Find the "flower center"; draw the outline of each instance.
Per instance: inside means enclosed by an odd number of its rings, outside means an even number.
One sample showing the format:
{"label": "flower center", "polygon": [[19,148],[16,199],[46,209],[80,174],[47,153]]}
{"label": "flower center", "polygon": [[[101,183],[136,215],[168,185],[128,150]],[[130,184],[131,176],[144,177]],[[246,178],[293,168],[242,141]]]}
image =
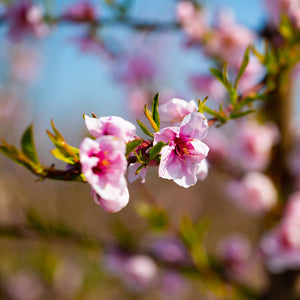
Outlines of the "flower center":
{"label": "flower center", "polygon": [[92,168],[93,172],[98,175],[102,175],[106,173],[107,173],[111,163],[107,157],[108,152],[104,151],[98,153],[91,156],[96,157],[99,159],[97,164],[96,166]]}
{"label": "flower center", "polygon": [[174,143],[175,141],[175,151],[176,155],[180,156],[181,157],[188,155],[192,155],[192,153],[194,149],[193,145],[189,142],[190,139],[175,138]]}

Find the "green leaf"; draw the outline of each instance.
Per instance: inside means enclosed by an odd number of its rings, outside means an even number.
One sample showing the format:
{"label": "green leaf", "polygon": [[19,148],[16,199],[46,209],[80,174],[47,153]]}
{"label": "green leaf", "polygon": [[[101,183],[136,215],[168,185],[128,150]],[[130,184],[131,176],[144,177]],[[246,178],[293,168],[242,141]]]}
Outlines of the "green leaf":
{"label": "green leaf", "polygon": [[1,145],[0,146],[0,152],[7,156],[9,158],[16,162],[18,164],[25,167],[31,171],[36,174],[38,174],[42,171],[42,167],[27,157],[23,152],[19,150],[15,147],[11,145],[7,144],[5,140],[3,140]]}
{"label": "green leaf", "polygon": [[149,156],[150,160],[154,159],[161,151],[162,148],[166,145],[167,145],[167,144],[161,141],[159,142],[154,146],[153,146],[149,152]]}
{"label": "green leaf", "polygon": [[154,98],[153,100],[152,107],[152,117],[158,128],[159,130],[160,126],[160,118],[158,110],[158,106],[159,100],[158,102],[159,94],[160,93],[157,93]]}
{"label": "green leaf", "polygon": [[18,150],[13,146],[9,146],[9,147],[2,145],[0,145],[0,152],[6,156],[11,159],[18,164],[22,166],[27,168],[27,169],[31,170],[33,169],[32,165],[31,160],[21,152]]}
{"label": "green leaf", "polygon": [[35,146],[34,142],[33,133],[33,125],[31,124],[24,133],[21,140],[21,147],[24,154],[32,161],[38,165],[39,165],[39,162]]}
{"label": "green leaf", "polygon": [[74,164],[74,162],[72,158],[66,156],[61,152],[59,148],[54,148],[56,149],[51,150],[51,154],[56,158],[59,160],[63,161],[69,164]]}
{"label": "green leaf", "polygon": [[211,68],[210,71],[224,86],[227,90],[229,90],[231,89],[231,85],[228,80],[227,77],[227,65],[224,65],[223,71],[222,73],[219,69]]}
{"label": "green leaf", "polygon": [[153,138],[153,135],[142,122],[137,119],[138,120],[136,120],[139,126],[144,133],[146,135]]}
{"label": "green leaf", "polygon": [[215,111],[206,106],[204,106],[204,112],[205,112],[215,117],[219,116],[218,115],[218,112]]}
{"label": "green leaf", "polygon": [[140,172],[144,167],[144,165],[142,165],[138,167],[135,173],[135,175],[138,175]]}
{"label": "green leaf", "polygon": [[224,63],[222,73],[225,87],[229,90],[233,89],[232,88],[232,86],[228,79],[228,70],[227,72],[228,67],[228,63],[226,63],[228,62]]}
{"label": "green leaf", "polygon": [[[53,120],[51,120],[51,124],[54,132],[54,134],[47,130],[47,134],[52,142],[56,147],[59,151],[61,155],[58,155],[58,152],[53,152],[56,154],[60,157],[59,159],[63,158],[62,157],[63,155],[65,159],[68,159],[68,161],[72,161],[71,163],[73,164],[79,162],[79,149],[71,146],[67,144],[61,133],[57,130],[54,124]],[[53,153],[52,154],[57,158]]]}
{"label": "green leaf", "polygon": [[203,113],[204,113],[205,104],[209,97],[210,96],[206,96],[204,99],[204,100],[201,101],[199,98],[198,103],[198,112]]}
{"label": "green leaf", "polygon": [[250,47],[247,47],[247,48],[244,55],[243,60],[241,65],[236,79],[234,84],[234,88],[236,89],[239,81],[244,73],[246,68],[249,63],[249,57],[250,51]]}
{"label": "green leaf", "polygon": [[130,152],[131,152],[139,146],[143,141],[142,139],[136,139],[132,141],[128,143],[127,142],[126,149],[126,154],[125,154],[126,156],[130,154]]}
{"label": "green leaf", "polygon": [[290,18],[287,16],[283,16],[282,15],[280,24],[279,29],[280,34],[288,41],[289,41],[293,40],[295,36],[294,32],[293,25]]}
{"label": "green leaf", "polygon": [[240,112],[232,112],[230,115],[230,119],[234,119],[242,117],[250,114],[255,112],[257,110],[251,109],[253,110],[249,110]]}
{"label": "green leaf", "polygon": [[223,73],[218,69],[212,68],[211,67],[210,72],[224,85]]}
{"label": "green leaf", "polygon": [[159,131],[159,128],[156,123],[152,117],[152,115],[151,115],[149,110],[148,109],[147,105],[145,105],[144,108],[144,112],[145,116],[146,116],[155,132]]}

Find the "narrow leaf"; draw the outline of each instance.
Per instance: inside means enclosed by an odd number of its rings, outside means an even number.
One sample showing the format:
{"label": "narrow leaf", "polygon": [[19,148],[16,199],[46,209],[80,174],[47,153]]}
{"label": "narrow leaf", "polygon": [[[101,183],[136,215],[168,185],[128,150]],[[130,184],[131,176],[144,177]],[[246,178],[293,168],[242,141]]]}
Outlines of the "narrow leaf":
{"label": "narrow leaf", "polygon": [[206,106],[204,106],[204,112],[205,112],[215,117],[219,116],[218,115],[218,112],[215,111]]}
{"label": "narrow leaf", "polygon": [[145,167],[142,165],[138,167],[135,173],[135,175],[137,175],[141,172],[140,171]]}
{"label": "narrow leaf", "polygon": [[231,84],[228,79],[228,70],[227,72],[228,67],[228,63],[226,63],[223,65],[223,69],[222,72],[223,78],[225,85],[225,87],[229,90],[233,89],[232,88]]}
{"label": "narrow leaf", "polygon": [[234,119],[242,117],[250,114],[255,112],[255,110],[249,110],[245,111],[239,112],[234,112],[230,114],[230,119]]}
{"label": "narrow leaf", "polygon": [[33,133],[33,125],[31,124],[24,133],[21,140],[21,148],[24,154],[32,161],[38,165],[39,165],[39,162],[35,146],[34,142]]}
{"label": "narrow leaf", "polygon": [[126,156],[140,145],[143,141],[142,139],[136,139],[132,141],[128,143],[127,142],[126,149],[126,154],[125,154]]}
{"label": "narrow leaf", "polygon": [[247,47],[247,48],[244,55],[243,60],[241,65],[236,79],[234,84],[234,88],[236,89],[238,85],[238,83],[244,73],[246,68],[249,63],[249,57],[250,51],[250,47]]}
{"label": "narrow leaf", "polygon": [[213,68],[210,69],[210,70],[213,75],[222,83],[227,90],[230,90],[231,88],[231,86],[227,78],[224,77],[224,73],[225,73],[228,71],[224,72],[225,69],[226,71],[226,68],[223,69],[223,72],[220,71],[220,70]]}
{"label": "narrow leaf", "polygon": [[158,110],[158,106],[159,100],[158,102],[159,97],[159,93],[157,93],[154,98],[153,100],[152,107],[152,117],[158,128],[159,130],[160,126],[160,118]]}
{"label": "narrow leaf", "polygon": [[61,152],[60,149],[56,148],[52,150],[51,149],[51,154],[56,158],[59,160],[63,161],[69,164],[74,164],[74,160],[71,158],[64,155],[65,154]]}
{"label": "narrow leaf", "polygon": [[148,109],[146,104],[144,107],[144,112],[145,116],[146,116],[155,132],[159,131],[159,128],[156,123],[153,119],[151,115],[149,110]]}
{"label": "narrow leaf", "polygon": [[206,102],[209,97],[210,96],[206,96],[204,99],[204,100],[201,101],[199,98],[198,103],[198,112],[203,113],[204,113],[204,109],[205,105]]}
{"label": "narrow leaf", "polygon": [[137,120],[136,120],[139,126],[144,133],[145,134],[148,136],[153,138],[153,135],[141,121]]}
{"label": "narrow leaf", "polygon": [[54,124],[53,118],[51,121],[51,125],[54,132],[57,138],[64,140],[63,136],[62,135],[56,128]]}
{"label": "narrow leaf", "polygon": [[167,145],[167,144],[161,141],[159,142],[154,146],[153,147],[149,152],[149,156],[150,160],[154,159],[161,151],[164,146]]}

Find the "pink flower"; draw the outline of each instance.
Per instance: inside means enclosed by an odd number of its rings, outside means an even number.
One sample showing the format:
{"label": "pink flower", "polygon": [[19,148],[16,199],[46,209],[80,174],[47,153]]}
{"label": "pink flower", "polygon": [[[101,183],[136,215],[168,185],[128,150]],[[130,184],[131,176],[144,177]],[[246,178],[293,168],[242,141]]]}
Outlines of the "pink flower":
{"label": "pink flower", "polygon": [[262,213],[266,212],[276,205],[277,194],[275,187],[271,180],[268,177],[261,173],[255,172],[250,172],[240,181],[233,181],[229,183],[227,189],[228,193],[234,202],[248,211],[256,213]]}
{"label": "pink flower", "polygon": [[209,149],[204,143],[199,140],[203,139],[206,136],[208,128],[207,120],[203,114],[197,112],[193,112],[184,118],[179,127],[167,127],[154,134],[154,145],[160,141],[168,144],[161,149],[161,160],[159,168],[159,177],[167,179],[172,179],[177,184],[186,188],[196,184],[197,180],[197,173],[199,173],[199,168],[202,169],[200,165],[203,159],[205,159],[208,153]]}
{"label": "pink flower", "polygon": [[238,128],[236,128],[235,133],[231,140],[232,149],[229,152],[230,160],[236,165],[241,168],[245,170],[254,170],[256,171],[263,170],[267,167],[269,160],[272,146],[277,143],[279,139],[279,135],[277,127],[273,124],[267,122],[265,125],[261,125],[253,121],[245,121],[237,124]]}
{"label": "pink flower", "polygon": [[226,91],[225,87],[214,77],[210,75],[192,75],[190,78],[190,82],[193,88],[198,91],[204,94],[204,96],[208,96],[214,100],[218,102],[221,102],[225,97],[227,92]]}
{"label": "pink flower", "polygon": [[142,183],[146,182],[145,181],[146,173],[147,173],[147,169],[145,167],[141,169],[139,173],[137,175],[136,173],[137,169],[143,165],[140,163],[133,163],[128,166],[128,181],[131,183],[135,181],[139,178],[140,178]]}
{"label": "pink flower", "polygon": [[129,196],[126,180],[124,176],[127,168],[127,161],[125,157],[125,143],[119,138],[111,136],[102,136],[94,140],[85,137],[80,146],[80,160],[83,173],[87,181],[91,186],[93,190],[93,195],[96,203],[101,205],[103,209],[109,212],[117,212],[128,204]]}
{"label": "pink flower", "polygon": [[206,159],[203,159],[198,165],[197,172],[196,170],[196,175],[199,180],[203,180],[206,179],[207,175],[208,175],[209,165]]}
{"label": "pink flower", "polygon": [[48,28],[43,21],[43,11],[41,7],[33,4],[30,0],[21,0],[10,6],[6,9],[5,17],[9,20],[10,26],[9,31],[9,35],[12,40],[17,42],[21,40],[24,36],[28,34],[33,35],[36,37],[41,37],[48,33]]}
{"label": "pink flower", "polygon": [[159,106],[158,108],[161,122],[166,126],[178,126],[182,121],[184,117],[193,112],[197,112],[197,107],[196,103],[192,100],[188,102],[184,100],[176,98],[173,98],[164,104],[160,105]]}
{"label": "pink flower", "polygon": [[106,135],[109,135],[117,137],[121,139],[126,143],[134,139],[135,135],[136,127],[131,123],[117,116],[113,116],[96,118],[92,118],[85,115],[85,120],[86,126],[91,135],[92,135],[96,138]]}
{"label": "pink flower", "polygon": [[96,14],[95,10],[93,6],[90,2],[86,0],[83,0],[73,4],[69,7],[66,10],[62,16],[65,19],[74,22],[88,22],[95,21],[97,17]]}

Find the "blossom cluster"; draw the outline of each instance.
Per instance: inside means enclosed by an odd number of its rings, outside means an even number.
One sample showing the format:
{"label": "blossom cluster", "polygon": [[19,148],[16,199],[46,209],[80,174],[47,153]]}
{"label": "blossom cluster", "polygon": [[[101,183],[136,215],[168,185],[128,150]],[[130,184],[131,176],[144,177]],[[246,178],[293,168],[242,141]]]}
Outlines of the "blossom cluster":
{"label": "blossom cluster", "polygon": [[[126,177],[127,166],[129,165],[128,179],[131,183],[140,176],[144,182],[148,165],[159,165],[158,169],[159,177],[172,180],[179,185],[186,188],[196,184],[197,180],[206,178],[208,167],[206,159],[209,149],[201,140],[205,138],[208,128],[207,120],[203,114],[198,112],[196,105],[193,101],[189,102],[179,99],[173,99],[159,108],[163,121],[173,126],[167,126],[154,133],[153,141],[143,141],[136,133],[136,127],[131,123],[117,116],[94,118],[85,115],[85,122],[88,130],[94,139],[88,137],[83,140],[80,146],[80,155],[81,171],[92,188],[92,194],[96,203],[101,205],[107,211],[115,213],[127,205],[129,198]],[[160,143],[164,143],[159,153],[159,159],[155,158],[146,162],[133,162],[128,158],[133,157],[138,160],[137,153],[142,152],[148,157],[151,145],[154,147]],[[126,155],[126,145],[137,140],[140,145]]]}

